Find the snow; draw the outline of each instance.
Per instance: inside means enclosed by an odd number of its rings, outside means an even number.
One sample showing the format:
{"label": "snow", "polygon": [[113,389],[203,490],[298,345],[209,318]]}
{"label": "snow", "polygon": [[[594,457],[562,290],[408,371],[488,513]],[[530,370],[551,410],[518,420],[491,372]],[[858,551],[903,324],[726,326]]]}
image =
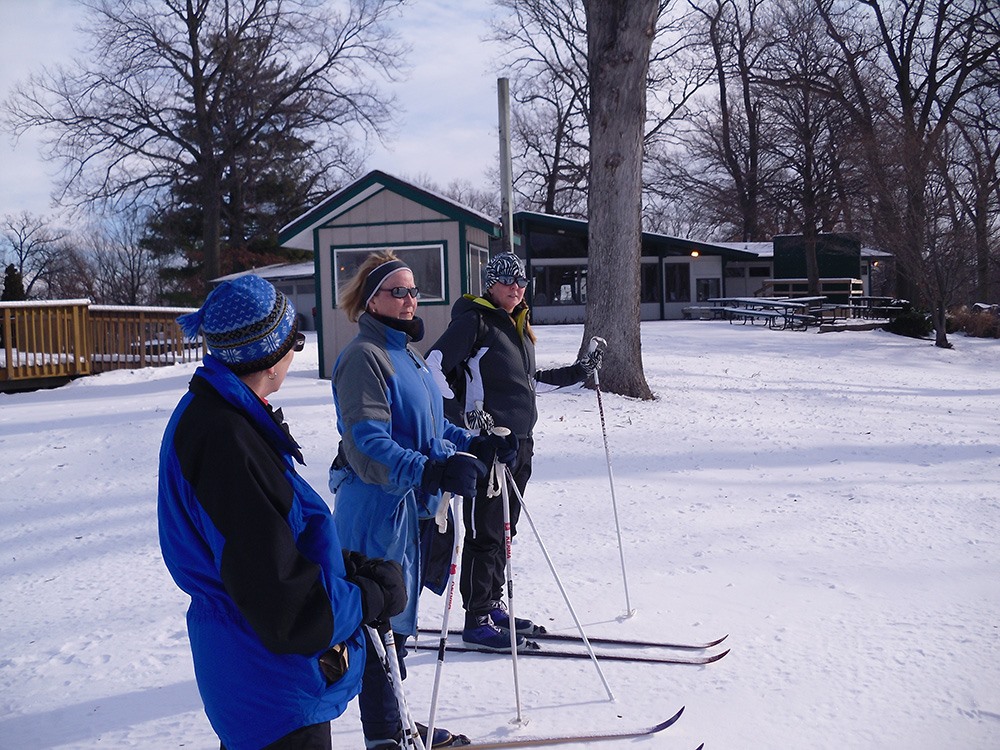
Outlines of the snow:
{"label": "snow", "polygon": [[[658,399],[649,403],[603,394],[630,600],[637,613],[628,619],[597,401],[593,391],[569,389],[540,396],[534,476],[524,499],[583,625],[591,635],[701,641],[727,634],[728,656],[707,667],[603,664],[616,701],[611,703],[591,662],[520,658],[518,664],[523,728],[511,723],[517,712],[509,657],[456,654],[447,659],[436,723],[482,740],[651,725],[687,705],[677,725],[638,746],[654,748],[876,748],[1000,748],[1000,492],[998,342],[955,336],[953,350],[880,332],[803,333],[699,320],[643,324],[645,374]],[[196,365],[117,371],[79,380],[61,389],[0,396],[0,612],[0,749],[59,748],[218,748],[196,691],[184,623],[186,597],[172,584],[159,555],[155,518],[157,453],[163,428]],[[329,382],[318,379],[315,334],[276,397],[309,462],[303,474],[326,495],[326,470],[337,440]],[[574,632],[573,620],[526,522],[514,544],[515,610],[558,632]],[[434,651],[410,652],[406,685],[418,719],[425,720],[436,664]],[[539,327],[539,366],[570,362],[582,335],[581,326]],[[333,726],[335,748],[362,748],[356,703]],[[439,628],[445,600],[427,593],[421,604],[421,624]]]}

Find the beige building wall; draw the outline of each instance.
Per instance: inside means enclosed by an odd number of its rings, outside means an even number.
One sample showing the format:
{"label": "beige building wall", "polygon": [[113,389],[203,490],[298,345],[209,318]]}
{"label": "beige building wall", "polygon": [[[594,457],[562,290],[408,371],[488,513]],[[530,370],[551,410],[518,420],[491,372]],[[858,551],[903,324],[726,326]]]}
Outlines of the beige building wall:
{"label": "beige building wall", "polygon": [[[333,264],[336,249],[364,249],[372,252],[409,245],[439,244],[443,247],[445,268],[443,298],[439,301],[420,301],[417,314],[424,320],[425,338],[415,346],[424,353],[447,327],[454,302],[466,291],[478,291],[478,266],[471,269],[475,281],[463,283],[462,270],[478,263],[476,253],[470,258],[470,245],[486,251],[489,246],[489,233],[452,219],[428,207],[389,190],[382,190],[317,229],[317,288],[320,310],[316,311],[322,318],[322,375],[330,378],[337,355],[357,333],[357,324],[348,320],[346,314],[338,308],[334,286],[335,273]],[[427,281],[416,278],[417,286],[427,286]]]}

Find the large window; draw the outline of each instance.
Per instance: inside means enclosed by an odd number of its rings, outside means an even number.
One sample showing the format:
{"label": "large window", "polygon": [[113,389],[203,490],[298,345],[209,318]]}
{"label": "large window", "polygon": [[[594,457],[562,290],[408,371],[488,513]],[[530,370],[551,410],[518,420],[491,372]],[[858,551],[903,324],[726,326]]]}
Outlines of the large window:
{"label": "large window", "polygon": [[532,306],[562,305],[584,305],[587,300],[587,265],[532,265]]}
{"label": "large window", "polygon": [[444,244],[431,245],[416,245],[358,248],[334,248],[334,283],[338,298],[347,283],[353,278],[364,261],[371,253],[383,250],[391,250],[411,268],[417,286],[420,290],[420,302],[444,301],[445,276]]}
{"label": "large window", "polygon": [[721,280],[718,278],[700,278],[696,280],[696,297],[698,302],[702,302],[721,297]]}
{"label": "large window", "polygon": [[691,298],[690,287],[690,263],[664,263],[664,290],[666,302],[690,302]]}
{"label": "large window", "polygon": [[661,286],[658,271],[658,265],[654,262],[642,262],[640,268],[640,297],[642,303],[657,303],[661,301]]}

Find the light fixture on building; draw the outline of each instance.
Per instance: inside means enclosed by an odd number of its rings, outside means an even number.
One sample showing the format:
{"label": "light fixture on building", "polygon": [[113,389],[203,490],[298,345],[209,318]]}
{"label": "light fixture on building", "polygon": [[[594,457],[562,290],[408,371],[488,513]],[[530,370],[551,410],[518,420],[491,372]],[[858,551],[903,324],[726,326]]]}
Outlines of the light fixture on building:
{"label": "light fixture on building", "polygon": [[700,256],[700,252],[696,250],[692,250],[690,254],[691,256],[696,258]]}

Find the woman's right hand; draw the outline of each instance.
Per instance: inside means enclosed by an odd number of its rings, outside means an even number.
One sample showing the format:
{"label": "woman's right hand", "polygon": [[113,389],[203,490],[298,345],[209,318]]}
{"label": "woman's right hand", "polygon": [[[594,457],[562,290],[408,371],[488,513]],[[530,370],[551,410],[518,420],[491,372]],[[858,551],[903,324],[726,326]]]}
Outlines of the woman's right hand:
{"label": "woman's right hand", "polygon": [[448,492],[465,497],[475,497],[477,481],[487,476],[487,466],[472,454],[458,452],[443,460],[428,460],[425,465],[421,481],[421,489],[429,494],[437,494],[441,492]]}

